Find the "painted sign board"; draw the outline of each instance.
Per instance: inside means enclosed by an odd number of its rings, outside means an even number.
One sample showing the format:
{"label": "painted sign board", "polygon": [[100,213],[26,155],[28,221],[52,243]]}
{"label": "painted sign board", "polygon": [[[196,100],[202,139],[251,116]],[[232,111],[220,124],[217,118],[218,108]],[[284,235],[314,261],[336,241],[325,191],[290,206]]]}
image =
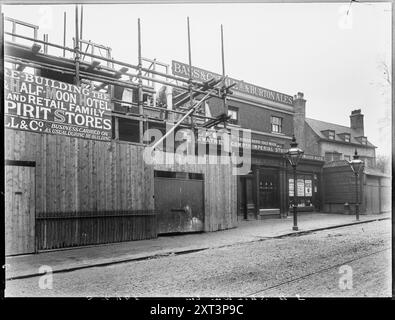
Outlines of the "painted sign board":
{"label": "painted sign board", "polygon": [[112,129],[110,96],[107,94],[71,84],[58,81],[6,68],[4,81],[5,99],[4,103],[5,127],[10,129],[30,131],[30,132],[62,135],[72,137],[106,141],[111,141],[112,135]]}
{"label": "painted sign board", "polygon": [[[232,91],[241,93],[261,98],[283,104],[289,105],[293,106],[293,97],[289,95],[253,85],[249,83],[231,78],[228,77],[225,81],[227,86],[234,84],[236,85],[232,87]],[[218,78],[222,75],[192,66],[191,75],[194,80],[203,81],[203,82],[213,78]],[[189,65],[173,60],[172,63],[172,74],[180,77],[189,78],[190,73],[189,70]]]}
{"label": "painted sign board", "polygon": [[[283,145],[263,138],[264,137],[253,136],[249,138],[243,137],[240,133],[239,135],[231,135],[231,143],[232,147],[237,148],[248,148],[252,150],[259,151],[265,151],[279,153],[283,153],[287,151],[287,150],[283,148]],[[215,131],[205,130],[199,130],[198,133],[198,143],[218,144],[221,145],[223,140],[219,137],[218,137]]]}

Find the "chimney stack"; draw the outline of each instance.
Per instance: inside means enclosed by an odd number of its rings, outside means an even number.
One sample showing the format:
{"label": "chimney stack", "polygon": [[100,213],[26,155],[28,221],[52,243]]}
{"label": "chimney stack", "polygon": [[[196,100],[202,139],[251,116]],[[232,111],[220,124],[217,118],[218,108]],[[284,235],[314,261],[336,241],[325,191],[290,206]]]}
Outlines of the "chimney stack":
{"label": "chimney stack", "polygon": [[306,149],[305,140],[305,113],[306,101],[304,98],[304,94],[300,92],[298,92],[294,97],[293,101],[294,111],[294,116],[293,120],[294,132],[296,140],[299,145],[300,148],[304,150]]}
{"label": "chimney stack", "polygon": [[356,132],[356,136],[364,136],[364,131],[363,114],[361,114],[361,109],[357,109],[352,111],[350,117],[350,128],[354,130]]}

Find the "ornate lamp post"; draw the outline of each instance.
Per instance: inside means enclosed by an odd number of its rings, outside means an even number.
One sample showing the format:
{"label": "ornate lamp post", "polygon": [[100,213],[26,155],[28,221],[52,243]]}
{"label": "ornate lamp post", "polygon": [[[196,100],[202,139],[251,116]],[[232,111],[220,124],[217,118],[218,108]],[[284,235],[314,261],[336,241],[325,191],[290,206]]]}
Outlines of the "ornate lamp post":
{"label": "ornate lamp post", "polygon": [[294,135],[293,136],[292,141],[290,145],[291,147],[285,154],[286,157],[293,169],[294,183],[293,209],[293,230],[297,231],[298,230],[297,221],[297,191],[296,168],[298,164],[300,159],[302,158],[304,151],[297,147],[299,143],[296,143],[296,139]]}
{"label": "ornate lamp post", "polygon": [[358,178],[359,174],[363,172],[364,168],[364,163],[363,161],[359,159],[359,154],[358,156],[357,151],[355,148],[355,153],[352,160],[348,162],[355,176],[356,197],[356,219],[358,222],[359,218],[359,201],[358,182]]}

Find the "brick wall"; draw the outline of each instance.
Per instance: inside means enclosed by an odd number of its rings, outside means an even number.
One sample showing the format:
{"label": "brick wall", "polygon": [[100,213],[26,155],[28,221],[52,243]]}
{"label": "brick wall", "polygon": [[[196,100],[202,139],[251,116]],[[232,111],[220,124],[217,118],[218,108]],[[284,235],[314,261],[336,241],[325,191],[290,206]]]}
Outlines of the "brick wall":
{"label": "brick wall", "polygon": [[[244,128],[248,128],[252,130],[267,132],[271,133],[271,121],[270,117],[275,116],[279,117],[283,119],[282,124],[282,133],[289,136],[293,135],[293,116],[290,114],[284,113],[280,111],[269,110],[243,102],[243,103],[236,101],[228,100],[229,107],[234,107],[238,108],[239,121],[239,125]],[[212,116],[216,116],[223,112],[223,100],[215,98],[211,98],[208,102]]]}

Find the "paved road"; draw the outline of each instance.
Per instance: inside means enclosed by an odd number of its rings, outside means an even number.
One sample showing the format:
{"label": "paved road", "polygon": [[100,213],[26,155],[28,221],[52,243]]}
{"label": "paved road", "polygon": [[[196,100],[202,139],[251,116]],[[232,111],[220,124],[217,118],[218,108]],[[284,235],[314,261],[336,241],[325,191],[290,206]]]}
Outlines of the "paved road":
{"label": "paved road", "polygon": [[[299,296],[391,296],[391,231],[390,220],[386,220],[316,232],[311,234],[273,239],[187,254],[86,269],[53,275],[53,289],[39,289],[39,277],[7,281],[6,296],[9,296],[161,296],[255,296],[260,297]],[[340,278],[348,280],[343,288],[339,283]]]}

